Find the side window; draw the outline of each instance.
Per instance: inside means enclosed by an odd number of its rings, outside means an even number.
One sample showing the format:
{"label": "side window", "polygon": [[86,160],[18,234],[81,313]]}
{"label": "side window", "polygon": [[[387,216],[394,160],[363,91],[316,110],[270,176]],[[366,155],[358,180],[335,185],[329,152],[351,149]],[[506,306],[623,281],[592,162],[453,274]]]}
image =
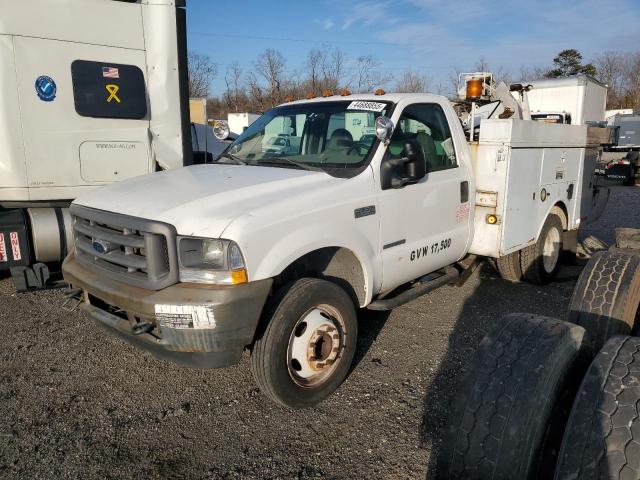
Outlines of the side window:
{"label": "side window", "polygon": [[112,64],[90,61],[76,60],[71,65],[74,99],[76,111],[82,117],[120,119],[144,119],[147,115],[147,100],[145,80],[143,72],[139,67],[132,65]]}
{"label": "side window", "polygon": [[397,124],[389,146],[390,153],[394,156],[399,156],[403,150],[405,142],[412,139],[417,141],[422,148],[426,162],[427,172],[431,172],[458,167],[452,136],[444,112],[438,104],[414,104],[405,109]]}

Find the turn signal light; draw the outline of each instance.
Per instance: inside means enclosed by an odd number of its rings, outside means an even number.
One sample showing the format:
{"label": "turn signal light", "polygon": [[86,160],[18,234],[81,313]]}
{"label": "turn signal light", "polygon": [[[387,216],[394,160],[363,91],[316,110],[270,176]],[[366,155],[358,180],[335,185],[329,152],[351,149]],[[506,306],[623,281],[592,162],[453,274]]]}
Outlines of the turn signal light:
{"label": "turn signal light", "polygon": [[493,225],[497,224],[498,220],[497,216],[493,214],[490,214],[486,216],[486,222],[491,225]]}
{"label": "turn signal light", "polygon": [[239,270],[234,270],[230,272],[231,279],[231,283],[234,285],[243,284],[248,282],[248,277],[246,269],[237,269]]}

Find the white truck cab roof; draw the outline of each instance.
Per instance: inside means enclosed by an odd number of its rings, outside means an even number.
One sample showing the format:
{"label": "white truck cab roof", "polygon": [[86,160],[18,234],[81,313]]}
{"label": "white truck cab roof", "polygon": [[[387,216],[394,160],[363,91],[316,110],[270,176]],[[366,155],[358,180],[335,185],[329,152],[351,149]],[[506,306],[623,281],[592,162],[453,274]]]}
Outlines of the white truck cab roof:
{"label": "white truck cab roof", "polygon": [[449,101],[444,96],[426,93],[387,93],[380,95],[370,94],[335,95],[328,97],[318,97],[311,99],[303,99],[285,103],[280,106],[337,101],[358,101],[381,102],[388,102],[399,103],[403,101],[414,102],[433,102],[440,103],[444,101]]}

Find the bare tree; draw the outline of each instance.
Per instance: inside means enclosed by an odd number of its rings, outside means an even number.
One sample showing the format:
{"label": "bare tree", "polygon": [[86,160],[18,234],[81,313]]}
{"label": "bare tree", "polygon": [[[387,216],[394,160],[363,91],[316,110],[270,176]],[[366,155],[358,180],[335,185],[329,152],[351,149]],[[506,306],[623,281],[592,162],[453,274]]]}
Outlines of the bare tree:
{"label": "bare tree", "polygon": [[538,80],[544,79],[546,74],[546,69],[542,67],[538,66],[529,67],[527,66],[521,66],[518,77],[518,81],[522,82]]}
{"label": "bare tree", "polygon": [[308,81],[309,87],[312,92],[318,92],[320,89],[320,78],[321,64],[323,60],[324,54],[321,50],[317,49],[311,49],[307,56],[307,60],[306,65],[308,72]]}
{"label": "bare tree", "polygon": [[380,69],[380,62],[370,55],[358,57],[356,61],[356,71],[355,78],[353,82],[357,93],[371,92],[377,87],[381,87],[388,83],[391,79],[391,75],[382,73]]}
{"label": "bare tree", "polygon": [[228,67],[225,76],[226,91],[224,96],[230,110],[237,112],[240,110],[241,103],[245,96],[241,83],[242,75],[242,68],[238,62],[233,62]]}
{"label": "bare tree", "polygon": [[273,49],[268,49],[258,57],[255,65],[256,71],[261,75],[268,84],[269,94],[269,100],[272,107],[281,103],[284,97],[282,90],[283,79],[286,61],[280,52]]}
{"label": "bare tree", "polygon": [[324,89],[334,91],[338,89],[342,80],[345,58],[344,53],[338,49],[332,51],[330,56],[325,55],[322,65],[323,80],[324,84]]}
{"label": "bare tree", "polygon": [[474,67],[476,72],[486,72],[490,71],[490,68],[489,64],[484,56],[481,56],[476,62]]}
{"label": "bare tree", "polygon": [[188,57],[189,94],[190,98],[206,98],[209,94],[210,84],[217,74],[217,67],[212,61],[210,57],[193,52],[189,52]]}
{"label": "bare tree", "polygon": [[248,93],[251,109],[255,112],[264,112],[266,104],[264,93],[254,72],[250,72],[247,77],[247,85]]}
{"label": "bare tree", "polygon": [[618,52],[610,51],[606,51],[594,58],[594,64],[598,73],[598,79],[608,86],[607,104],[609,108],[620,108],[624,99],[624,88],[626,77],[626,71],[628,67],[625,56]]}
{"label": "bare tree", "polygon": [[318,94],[327,90],[332,91],[336,91],[339,87],[342,80],[345,60],[343,52],[338,49],[329,52],[326,48],[318,49],[314,49],[310,50],[307,56],[306,66],[308,73],[307,88],[312,92]]}
{"label": "bare tree", "polygon": [[630,54],[626,62],[624,92],[623,108],[631,108],[635,111],[640,111],[640,51],[639,51],[632,54]]}
{"label": "bare tree", "polygon": [[404,71],[395,86],[395,91],[399,93],[417,93],[426,92],[428,88],[428,80],[426,76],[409,69]]}

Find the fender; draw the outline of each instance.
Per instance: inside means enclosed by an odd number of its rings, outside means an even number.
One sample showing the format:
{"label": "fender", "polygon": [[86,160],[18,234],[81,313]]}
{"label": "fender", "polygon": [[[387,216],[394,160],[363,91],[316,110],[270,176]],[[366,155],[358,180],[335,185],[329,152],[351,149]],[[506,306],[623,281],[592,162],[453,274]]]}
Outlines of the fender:
{"label": "fender", "polygon": [[[255,232],[251,235],[238,235],[240,248],[244,254],[251,282],[275,277],[281,273],[296,260],[313,251],[329,247],[345,248],[353,253],[360,263],[364,274],[364,281],[366,293],[366,300],[362,307],[367,305],[379,288],[382,282],[381,267],[381,258],[375,250],[374,244],[359,230],[334,221],[326,221],[310,224],[292,229],[281,227],[278,231],[287,233],[274,242],[259,242],[267,249],[259,248],[256,244],[248,242],[249,238],[265,238],[260,232]],[[235,235],[225,235],[225,237],[235,237]]]}

